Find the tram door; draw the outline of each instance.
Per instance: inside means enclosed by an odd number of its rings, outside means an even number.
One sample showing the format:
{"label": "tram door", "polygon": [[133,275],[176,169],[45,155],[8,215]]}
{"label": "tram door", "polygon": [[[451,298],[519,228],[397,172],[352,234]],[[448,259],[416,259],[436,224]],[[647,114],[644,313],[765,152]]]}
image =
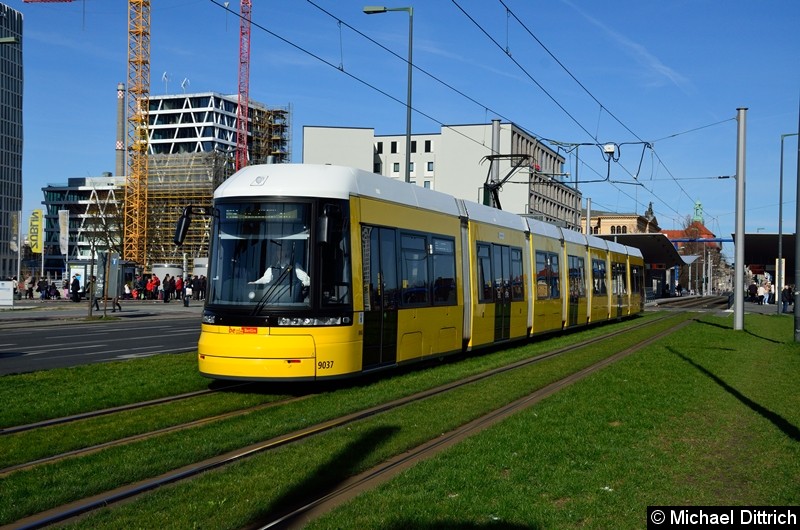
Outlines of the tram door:
{"label": "tram door", "polygon": [[492,245],[492,268],[494,276],[495,310],[495,341],[506,340],[510,338],[510,319],[511,313],[510,250],[508,246],[498,245]]}
{"label": "tram door", "polygon": [[362,368],[366,369],[396,362],[397,352],[398,312],[399,289],[397,271],[396,232],[392,229],[362,226],[362,250],[363,276],[365,281],[363,356]]}

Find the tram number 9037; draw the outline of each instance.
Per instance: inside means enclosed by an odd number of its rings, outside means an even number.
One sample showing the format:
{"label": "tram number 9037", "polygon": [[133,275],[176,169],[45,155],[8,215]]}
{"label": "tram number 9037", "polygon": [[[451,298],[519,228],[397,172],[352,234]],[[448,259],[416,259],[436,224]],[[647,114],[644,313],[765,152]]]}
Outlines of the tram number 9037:
{"label": "tram number 9037", "polygon": [[328,361],[322,361],[318,362],[318,370],[321,370],[332,369],[334,365],[334,361],[330,360]]}

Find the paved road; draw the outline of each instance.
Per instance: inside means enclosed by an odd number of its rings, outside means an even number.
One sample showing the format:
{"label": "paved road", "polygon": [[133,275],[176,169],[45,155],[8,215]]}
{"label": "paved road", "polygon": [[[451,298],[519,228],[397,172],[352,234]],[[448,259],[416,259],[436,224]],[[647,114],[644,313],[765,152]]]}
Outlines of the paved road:
{"label": "paved road", "polygon": [[119,317],[113,320],[87,321],[88,303],[75,304],[67,301],[26,302],[17,302],[14,309],[0,311],[0,375],[25,372],[84,364],[195,350],[200,330],[201,302],[196,302],[185,308],[182,303],[124,302],[122,312],[111,313],[109,305],[108,316]]}

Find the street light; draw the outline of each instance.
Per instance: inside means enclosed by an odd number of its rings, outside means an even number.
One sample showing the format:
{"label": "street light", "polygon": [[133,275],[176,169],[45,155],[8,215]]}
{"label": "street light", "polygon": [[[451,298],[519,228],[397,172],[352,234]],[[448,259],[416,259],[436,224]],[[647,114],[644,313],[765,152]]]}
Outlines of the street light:
{"label": "street light", "polygon": [[409,18],[408,60],[407,91],[406,137],[405,176],[405,181],[410,183],[411,143],[411,128],[412,74],[412,53],[413,31],[413,7],[404,7],[390,8],[382,6],[365,6],[362,11],[366,14],[376,14],[394,11],[404,11],[408,12]]}
{"label": "street light", "polygon": [[775,288],[777,311],[780,314],[782,310],[782,303],[779,303],[779,288],[782,292],[783,287],[782,284],[784,280],[782,272],[783,271],[782,240],[782,214],[783,192],[783,171],[784,149],[784,141],[786,137],[793,136],[798,136],[798,132],[790,134],[781,134],[780,164],[779,202],[778,240],[778,261],[776,275],[776,284]]}

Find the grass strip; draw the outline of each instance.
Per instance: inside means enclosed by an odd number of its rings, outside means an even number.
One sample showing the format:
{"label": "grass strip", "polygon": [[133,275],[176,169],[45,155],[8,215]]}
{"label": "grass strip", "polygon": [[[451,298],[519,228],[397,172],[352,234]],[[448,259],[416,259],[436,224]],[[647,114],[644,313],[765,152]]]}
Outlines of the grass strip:
{"label": "grass strip", "polygon": [[555,395],[540,404],[418,466],[314,522],[308,528],[460,528],[491,526],[507,528],[643,528],[648,505],[797,505],[800,501],[800,398],[796,390],[800,382],[800,346],[792,341],[792,322],[786,318],[749,314],[746,332],[732,332],[730,319],[703,317],[687,331],[674,335]]}
{"label": "grass strip", "polygon": [[[341,429],[314,437],[301,443],[262,455],[222,471],[207,474],[191,482],[156,492],[139,501],[119,507],[106,515],[93,516],[82,523],[85,527],[155,527],[161,525],[188,528],[197,525],[218,528],[236,528],[263,515],[265,510],[276,509],[310,489],[323,488],[417,445],[545,385],[617,352],[626,344],[633,344],[650,334],[653,330],[638,330],[621,337],[612,345],[596,345],[533,365],[517,372],[503,374],[448,394],[434,397]],[[351,400],[345,398],[327,401],[328,407]],[[667,328],[676,322],[672,320],[659,324]],[[440,368],[453,369],[455,365]],[[374,388],[369,394],[378,394]]]}
{"label": "grass strip", "polygon": [[80,366],[12,375],[0,376],[0,403],[5,404],[0,409],[0,427],[22,425],[55,418],[209,388],[209,380],[199,375],[197,369],[196,352],[161,355],[141,359]]}
{"label": "grass strip", "polygon": [[78,422],[22,432],[5,436],[0,441],[0,469],[134,436],[254,406],[276,400],[281,396],[258,393],[232,392],[223,392],[148,407],[84,420]]}
{"label": "grass strip", "polygon": [[[0,428],[25,424],[205,389],[212,385],[224,385],[199,375],[197,368],[197,352],[188,352],[51,370],[0,376],[0,403],[5,404],[0,410]],[[629,321],[601,325],[571,333],[538,339],[526,345],[536,353],[609,332],[619,326],[627,326],[657,318],[658,313],[647,313]],[[277,387],[280,391],[314,390],[314,386],[272,384],[260,386],[272,392]]]}

